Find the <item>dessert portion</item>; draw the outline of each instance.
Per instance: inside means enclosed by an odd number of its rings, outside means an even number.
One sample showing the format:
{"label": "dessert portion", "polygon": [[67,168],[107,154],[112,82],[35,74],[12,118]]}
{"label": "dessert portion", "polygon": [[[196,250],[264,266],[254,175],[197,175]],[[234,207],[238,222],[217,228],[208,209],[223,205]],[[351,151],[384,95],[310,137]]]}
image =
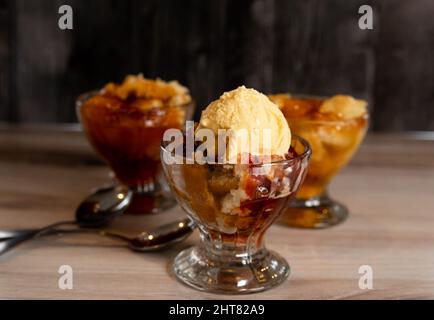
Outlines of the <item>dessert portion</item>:
{"label": "dessert portion", "polygon": [[[166,175],[182,206],[207,228],[212,239],[244,246],[248,240],[255,239],[260,242],[263,234],[287,204],[303,178],[307,163],[307,158],[302,161],[292,161],[305,152],[305,146],[295,141],[291,148],[291,131],[281,111],[264,95],[255,90],[239,87],[238,89],[225,93],[217,100],[211,103],[203,112],[196,133],[201,129],[211,129],[216,136],[223,129],[233,130],[226,143],[225,157],[226,163],[173,165],[166,168]],[[236,146],[240,142],[238,133],[240,129],[246,129],[250,138],[247,143],[258,144],[259,148],[246,148],[242,150],[254,150],[254,153],[248,153],[248,163],[241,162],[242,156]],[[272,139],[270,144],[260,142],[264,130],[270,130]],[[266,154],[271,154],[270,160]]]}
{"label": "dessert portion", "polygon": [[[211,103],[203,112],[194,137],[199,141],[193,152],[190,147],[178,151],[183,153],[181,162],[163,161],[164,173],[180,205],[197,224],[200,234],[200,245],[183,251],[175,259],[173,270],[175,275],[183,282],[197,289],[223,293],[243,293],[264,291],[281,283],[289,276],[289,267],[285,259],[265,248],[263,238],[267,229],[278,217],[302,183],[307,167],[310,154],[309,145],[303,140],[296,137],[292,138],[288,124],[278,107],[262,94],[252,89],[241,87],[226,93],[217,100]],[[170,144],[162,143],[162,159],[167,159],[167,154],[173,154]],[[204,152],[201,148],[204,143],[207,147]],[[217,145],[208,142],[218,141]],[[191,154],[195,155],[193,164]],[[220,139],[223,133],[225,139]],[[208,161],[202,162],[205,157]]]}
{"label": "dessert portion", "polygon": [[280,109],[290,125],[292,132],[304,138],[310,143],[312,150],[312,158],[310,162],[309,170],[304,183],[297,194],[297,198],[308,199],[323,193],[332,177],[344,166],[348,163],[364,137],[368,124],[368,113],[365,101],[355,99],[351,96],[339,95],[328,98],[314,98],[294,97],[288,94],[277,94],[269,97]]}
{"label": "dessert portion", "polygon": [[160,142],[166,129],[173,128],[182,128],[187,117],[191,116],[192,108],[192,100],[187,89],[175,81],[167,82],[158,79],[156,80],[146,79],[142,75],[134,76],[129,74],[121,84],[109,83],[100,91],[83,97],[79,103],[79,114],[86,133],[93,146],[108,163],[121,183],[130,186],[142,186],[146,189],[153,183],[160,166]]}

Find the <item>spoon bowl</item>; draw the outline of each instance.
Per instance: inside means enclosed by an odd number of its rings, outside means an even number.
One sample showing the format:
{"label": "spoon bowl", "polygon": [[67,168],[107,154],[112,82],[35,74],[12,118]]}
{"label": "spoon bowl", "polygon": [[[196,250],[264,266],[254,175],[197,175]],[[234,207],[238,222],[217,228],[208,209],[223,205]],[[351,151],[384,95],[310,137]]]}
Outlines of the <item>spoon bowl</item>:
{"label": "spoon bowl", "polygon": [[109,223],[116,217],[122,214],[127,208],[131,201],[133,193],[126,187],[122,186],[108,187],[99,189],[84,200],[79,206],[76,211],[76,222],[79,226],[87,228],[95,228],[103,226]]}
{"label": "spoon bowl", "polygon": [[170,223],[157,228],[149,232],[143,232],[137,237],[129,240],[129,248],[135,251],[145,252],[146,251],[154,251],[159,250],[172,245],[183,241],[190,236],[195,228],[195,223],[191,219],[187,218],[186,219]]}

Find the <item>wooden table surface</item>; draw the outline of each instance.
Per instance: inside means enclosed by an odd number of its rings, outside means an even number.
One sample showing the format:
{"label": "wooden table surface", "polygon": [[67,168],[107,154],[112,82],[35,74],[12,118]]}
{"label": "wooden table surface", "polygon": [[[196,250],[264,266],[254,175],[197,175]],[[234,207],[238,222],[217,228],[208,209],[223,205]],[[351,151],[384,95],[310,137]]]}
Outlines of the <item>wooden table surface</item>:
{"label": "wooden table surface", "polygon": [[[291,274],[288,281],[276,288],[263,293],[237,297],[243,299],[398,299],[413,298],[434,299],[434,141],[427,135],[370,135],[352,162],[334,181],[330,193],[350,207],[351,216],[343,225],[324,230],[297,230],[275,225],[268,231],[267,246],[283,255],[291,264]],[[185,242],[164,252],[139,254],[129,251],[117,242],[89,235],[72,235],[43,239],[26,244],[0,258],[0,298],[83,299],[234,299],[234,296],[214,295],[193,290],[179,283],[170,272],[171,262],[178,251],[199,241],[196,234]],[[109,182],[108,169],[99,162],[79,131],[35,128],[0,129],[0,228],[32,228],[73,217],[76,206],[93,188]],[[115,222],[113,229],[133,234],[145,229],[184,215],[178,207],[163,214],[143,217],[123,216]],[[60,265],[70,265],[73,269],[73,290],[58,289],[59,269]],[[359,289],[359,268],[364,264],[373,268],[373,289]]]}

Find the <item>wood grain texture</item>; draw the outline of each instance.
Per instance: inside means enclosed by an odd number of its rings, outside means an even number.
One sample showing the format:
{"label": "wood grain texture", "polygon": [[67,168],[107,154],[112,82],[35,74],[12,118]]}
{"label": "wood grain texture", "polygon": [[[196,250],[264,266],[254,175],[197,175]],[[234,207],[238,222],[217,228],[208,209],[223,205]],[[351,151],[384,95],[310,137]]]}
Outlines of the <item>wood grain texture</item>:
{"label": "wood grain texture", "polygon": [[[411,298],[434,299],[434,170],[434,141],[415,141],[404,136],[377,135],[369,136],[352,163],[332,183],[331,194],[349,206],[351,215],[348,221],[337,227],[320,231],[298,230],[276,225],[271,227],[267,237],[267,246],[283,255],[289,262],[292,269],[290,279],[281,286],[263,293],[239,297],[243,299],[400,299]],[[91,236],[77,235],[43,239],[22,246],[0,258],[0,298],[85,299],[231,299],[234,297],[202,293],[188,288],[176,281],[170,271],[171,262],[178,251],[197,242],[197,235],[192,236],[188,241],[161,253],[140,254],[131,252],[116,242]],[[95,157],[79,131],[60,132],[50,129],[1,129],[0,134],[0,228],[14,228],[35,227],[71,217],[79,201],[93,188],[110,181],[107,168],[90,159]],[[133,235],[148,228],[184,215],[178,207],[164,214],[145,217],[120,217],[111,228]],[[61,291],[57,286],[59,265],[71,265],[74,270],[74,291]],[[358,268],[366,264],[372,266],[374,273],[374,290],[360,290]]]}
{"label": "wood grain texture", "polygon": [[[224,91],[245,84],[267,93],[282,91],[324,95],[345,93],[369,100],[372,116],[372,130],[380,131],[434,130],[434,56],[434,2],[430,0],[346,0],[236,0],[186,0],[182,1],[158,0],[67,0],[1,0],[0,8],[0,121],[15,122],[76,122],[74,100],[80,93],[100,87],[108,81],[120,81],[126,74],[143,72],[147,76],[178,80],[188,86],[198,103],[197,118],[202,108]],[[62,31],[57,27],[58,7],[62,4],[70,4],[74,10],[74,31]],[[374,30],[359,30],[358,25],[358,7],[364,4],[372,5],[374,10]]]}

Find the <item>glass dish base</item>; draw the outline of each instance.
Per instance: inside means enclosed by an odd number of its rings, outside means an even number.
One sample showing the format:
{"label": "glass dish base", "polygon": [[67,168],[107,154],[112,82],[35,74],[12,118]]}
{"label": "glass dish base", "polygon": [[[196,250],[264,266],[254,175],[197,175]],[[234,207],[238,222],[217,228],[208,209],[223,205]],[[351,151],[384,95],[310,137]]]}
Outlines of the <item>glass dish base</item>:
{"label": "glass dish base", "polygon": [[226,256],[223,249],[220,255],[215,255],[208,250],[204,249],[200,246],[196,246],[183,251],[175,258],[173,270],[178,280],[185,284],[198,290],[223,294],[245,294],[259,292],[278,286],[288,278],[290,271],[289,266],[285,259],[273,252],[265,249],[261,249],[249,258],[247,254],[238,254],[230,256],[230,252]]}
{"label": "glass dish base", "polygon": [[333,200],[325,193],[323,194],[306,200],[302,199],[298,199],[292,202],[290,206],[283,213],[279,222],[287,226],[298,228],[321,229],[331,227],[342,223],[347,219],[349,212],[345,206]]}
{"label": "glass dish base", "polygon": [[173,207],[177,204],[175,199],[169,194],[157,191],[144,192],[135,188],[129,188],[133,190],[133,194],[131,202],[125,212],[125,214],[136,215],[140,215],[153,214],[165,211]]}

